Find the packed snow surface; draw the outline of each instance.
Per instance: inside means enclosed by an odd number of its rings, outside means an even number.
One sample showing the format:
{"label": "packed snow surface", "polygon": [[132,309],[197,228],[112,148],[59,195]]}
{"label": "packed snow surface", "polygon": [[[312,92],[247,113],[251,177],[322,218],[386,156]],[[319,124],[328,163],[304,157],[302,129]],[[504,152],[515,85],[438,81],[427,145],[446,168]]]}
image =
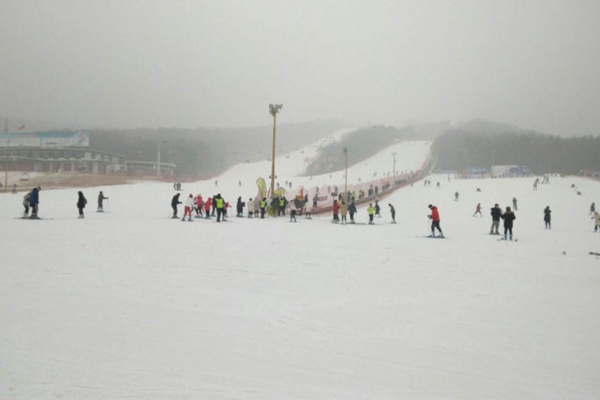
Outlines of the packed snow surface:
{"label": "packed snow surface", "polygon": [[[600,233],[594,233],[589,204],[600,200],[600,183],[575,177],[553,178],[533,191],[533,178],[459,180],[445,175],[431,175],[431,187],[418,181],[381,200],[382,215],[373,226],[332,224],[330,214],[290,223],[287,217],[260,219],[236,218],[233,207],[228,223],[196,219],[192,223],[170,219],[173,184],[145,183],[82,190],[89,200],[85,219],[77,219],[77,189],[40,191],[40,221],[20,220],[22,194],[0,194],[1,247],[0,282],[0,399],[511,399],[600,399],[600,259],[589,252],[600,252]],[[256,177],[269,178],[270,162],[237,166],[216,179],[183,185],[182,200],[190,194],[221,194],[234,205],[238,195],[245,199],[256,195]],[[418,169],[428,153],[427,144],[400,144],[352,167],[348,180],[392,169],[392,152],[397,152],[397,171]],[[514,232],[517,241],[502,241],[489,233],[492,205],[511,206],[513,197],[518,199]],[[281,157],[280,181],[329,184],[334,176],[298,178],[310,148]],[[429,239],[429,203],[438,205],[446,239]],[[94,212],[99,189],[109,198],[103,214]],[[543,208],[552,208],[552,230],[544,229]],[[366,206],[358,209],[358,223],[367,222]],[[391,224],[388,203],[395,205],[397,224]],[[477,202],[482,204],[483,217],[473,216]]]}

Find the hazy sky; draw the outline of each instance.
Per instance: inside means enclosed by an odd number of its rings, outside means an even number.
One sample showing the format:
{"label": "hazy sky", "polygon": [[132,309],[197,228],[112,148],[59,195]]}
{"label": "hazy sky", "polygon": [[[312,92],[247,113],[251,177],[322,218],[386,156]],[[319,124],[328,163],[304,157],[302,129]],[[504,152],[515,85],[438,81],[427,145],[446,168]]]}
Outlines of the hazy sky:
{"label": "hazy sky", "polygon": [[271,124],[268,103],[282,103],[284,107],[277,121],[291,123],[332,118],[360,123],[403,125],[410,122],[457,121],[484,118],[556,134],[600,134],[600,0],[466,0],[462,1],[306,0],[189,0],[0,0],[0,114],[24,118],[125,128],[142,127],[235,127]]}

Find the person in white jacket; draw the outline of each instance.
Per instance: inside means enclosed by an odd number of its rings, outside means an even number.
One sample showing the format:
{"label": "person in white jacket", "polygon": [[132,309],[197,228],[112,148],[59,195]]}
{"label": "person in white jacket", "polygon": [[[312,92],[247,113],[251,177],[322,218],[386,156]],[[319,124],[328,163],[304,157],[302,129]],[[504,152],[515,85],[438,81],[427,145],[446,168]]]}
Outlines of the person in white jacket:
{"label": "person in white jacket", "polygon": [[297,209],[295,204],[295,200],[293,200],[289,202],[290,216],[290,222],[298,222],[296,221],[296,217]]}
{"label": "person in white jacket", "polygon": [[185,201],[184,206],[184,212],[183,216],[182,221],[184,221],[186,217],[186,214],[188,217],[188,221],[192,221],[191,217],[192,213],[192,210],[194,206],[194,198],[192,194],[191,193]]}

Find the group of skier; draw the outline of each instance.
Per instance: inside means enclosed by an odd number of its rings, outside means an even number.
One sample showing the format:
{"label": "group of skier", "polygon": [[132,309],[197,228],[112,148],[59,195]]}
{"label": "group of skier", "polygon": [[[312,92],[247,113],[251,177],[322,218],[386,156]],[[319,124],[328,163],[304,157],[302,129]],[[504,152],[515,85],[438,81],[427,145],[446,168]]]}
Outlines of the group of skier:
{"label": "group of skier", "polygon": [[[39,193],[41,190],[41,186],[36,186],[31,191],[24,195],[22,204],[24,209],[21,219],[40,219],[38,215],[39,203]],[[78,210],[78,218],[85,218],[84,209],[88,203],[82,191],[78,191],[77,195],[78,195],[76,206]],[[101,190],[98,195],[98,205],[97,212],[104,212],[103,205],[103,201],[108,199]],[[30,210],[32,214],[29,214]]]}
{"label": "group of skier", "polygon": [[[216,216],[216,222],[226,221],[227,213],[230,203],[224,200],[220,193],[205,199],[199,194],[195,196],[190,193],[184,202],[180,201],[180,192],[172,197],[171,205],[173,210],[172,218],[178,218],[178,205],[184,203],[184,213],[181,220],[192,221],[192,213],[196,214],[196,218],[209,218]],[[500,220],[503,220],[503,240],[513,240],[513,227],[516,216],[514,212],[517,205],[517,199],[512,198],[513,208],[507,206],[503,212],[497,202],[491,209],[492,224],[490,230],[489,235],[499,235]],[[243,202],[241,196],[237,198],[236,211],[236,217],[244,217],[244,208],[248,208],[248,218],[265,218],[269,205],[266,197],[253,199],[249,198],[248,202]],[[356,203],[352,200],[348,205],[341,195],[332,203],[333,222],[344,224],[355,223],[354,217],[357,212]],[[270,207],[276,215],[286,215],[286,210],[290,210],[290,222],[296,222],[296,217],[299,209],[305,210],[307,198],[299,200],[301,204],[297,204],[298,199],[288,202],[284,195],[271,199]],[[25,195],[22,202],[24,210],[21,218],[38,219],[39,199],[40,186],[36,186]],[[429,203],[430,213],[428,217],[431,221],[431,233],[429,237],[445,238],[440,225],[440,217],[438,207]],[[374,216],[381,217],[379,203],[377,199],[374,204],[370,203],[367,209],[369,220],[368,224],[374,224]],[[82,191],[78,191],[77,207],[80,219],[85,217],[84,210],[87,204],[87,200]],[[600,231],[600,214],[595,208],[595,202],[590,205],[590,215],[594,222],[594,232]],[[545,229],[551,229],[551,212],[550,207],[546,206],[543,211],[543,217]],[[97,198],[98,205],[97,212],[104,212],[103,204],[108,198],[100,191]],[[388,202],[392,223],[396,223],[394,206]],[[481,203],[477,203],[474,215],[481,215]],[[350,221],[346,220],[349,213]],[[306,216],[310,218],[309,211]]]}

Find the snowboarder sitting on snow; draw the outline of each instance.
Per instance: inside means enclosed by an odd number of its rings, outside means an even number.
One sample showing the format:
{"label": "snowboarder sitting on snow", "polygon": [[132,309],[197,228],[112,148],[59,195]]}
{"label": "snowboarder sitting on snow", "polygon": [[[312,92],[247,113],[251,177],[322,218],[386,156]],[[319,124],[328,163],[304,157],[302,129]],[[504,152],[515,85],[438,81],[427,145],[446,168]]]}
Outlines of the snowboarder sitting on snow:
{"label": "snowboarder sitting on snow", "polygon": [[438,209],[437,207],[429,203],[428,208],[431,210],[431,214],[427,217],[432,220],[431,229],[431,233],[430,237],[436,237],[435,234],[435,230],[436,228],[439,232],[439,236],[440,238],[444,238],[444,236],[440,226],[440,218],[439,214]]}
{"label": "snowboarder sitting on snow", "polygon": [[510,207],[506,207],[506,211],[504,213],[501,217],[504,221],[504,240],[512,240],[513,238],[513,234],[512,230],[513,226],[513,222],[516,218],[515,214],[514,213],[511,209]]}
{"label": "snowboarder sitting on snow", "polygon": [[103,212],[103,201],[104,199],[108,199],[109,198],[104,196],[102,191],[99,192],[97,203],[98,201],[98,206],[97,211],[99,212]]}

